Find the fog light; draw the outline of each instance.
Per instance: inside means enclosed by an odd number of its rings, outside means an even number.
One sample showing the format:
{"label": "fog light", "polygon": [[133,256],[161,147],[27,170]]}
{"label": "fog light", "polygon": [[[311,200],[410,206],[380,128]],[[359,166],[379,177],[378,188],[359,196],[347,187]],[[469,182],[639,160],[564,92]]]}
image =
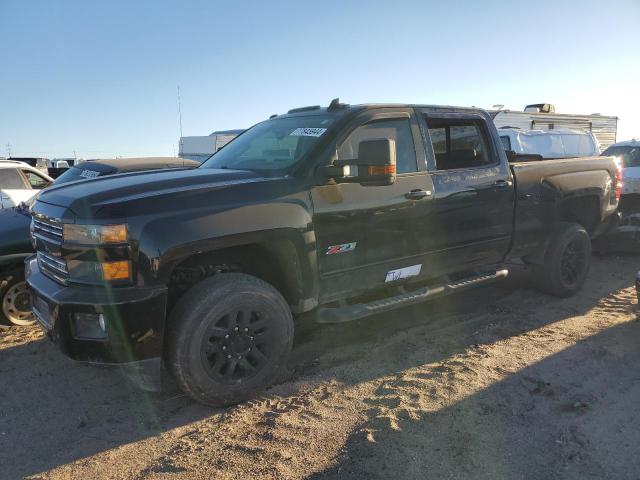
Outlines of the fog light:
{"label": "fog light", "polygon": [[74,313],[72,316],[74,328],[74,337],[81,339],[102,340],[107,338],[105,320],[103,314],[89,313]]}

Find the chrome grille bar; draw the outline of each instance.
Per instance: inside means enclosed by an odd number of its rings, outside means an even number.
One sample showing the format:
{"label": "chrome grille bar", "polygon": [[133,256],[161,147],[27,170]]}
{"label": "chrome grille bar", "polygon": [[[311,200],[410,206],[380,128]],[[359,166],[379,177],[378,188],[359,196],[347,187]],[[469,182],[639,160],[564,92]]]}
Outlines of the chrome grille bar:
{"label": "chrome grille bar", "polygon": [[34,217],[33,220],[34,229],[34,233],[38,233],[43,232],[47,235],[62,240],[63,236],[63,228],[61,224],[57,224],[50,221],[44,220],[41,218]]}
{"label": "chrome grille bar", "polygon": [[41,271],[46,275],[51,277],[55,280],[64,284],[69,276],[67,266],[65,261],[61,259],[40,251],[37,254],[38,265]]}

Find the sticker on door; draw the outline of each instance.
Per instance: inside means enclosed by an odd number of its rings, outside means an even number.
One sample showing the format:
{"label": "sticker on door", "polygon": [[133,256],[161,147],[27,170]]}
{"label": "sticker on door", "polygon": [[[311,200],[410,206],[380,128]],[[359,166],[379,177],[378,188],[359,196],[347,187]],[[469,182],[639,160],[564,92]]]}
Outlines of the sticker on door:
{"label": "sticker on door", "polygon": [[344,253],[355,250],[357,243],[358,242],[353,242],[351,243],[341,244],[339,245],[329,246],[326,252],[326,255],[330,255]]}
{"label": "sticker on door", "polygon": [[420,274],[422,264],[415,265],[399,269],[389,271],[386,276],[385,283],[392,282],[411,277],[416,276]]}

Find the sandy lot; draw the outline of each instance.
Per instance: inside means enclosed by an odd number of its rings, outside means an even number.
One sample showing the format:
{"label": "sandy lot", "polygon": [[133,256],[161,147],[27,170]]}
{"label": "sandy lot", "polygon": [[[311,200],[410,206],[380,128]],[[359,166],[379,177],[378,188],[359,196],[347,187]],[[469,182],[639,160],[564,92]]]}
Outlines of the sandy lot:
{"label": "sandy lot", "polygon": [[75,364],[67,360],[34,328],[0,334],[0,478],[86,479],[91,478],[173,479],[244,478],[337,478],[640,479],[640,323],[636,318],[635,294],[631,286],[640,262],[636,257],[596,257],[584,291],[572,299],[558,300],[530,290],[525,273],[517,271],[508,280],[466,294],[340,326],[302,327],[287,375],[281,383],[253,401],[226,410],[215,410],[193,403],[176,392],[155,394],[138,391],[118,370]]}

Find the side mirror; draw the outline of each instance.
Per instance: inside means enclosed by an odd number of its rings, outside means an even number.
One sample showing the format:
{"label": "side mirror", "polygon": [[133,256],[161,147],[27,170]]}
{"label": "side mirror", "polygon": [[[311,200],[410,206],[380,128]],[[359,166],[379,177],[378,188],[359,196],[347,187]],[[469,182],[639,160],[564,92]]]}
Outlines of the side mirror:
{"label": "side mirror", "polygon": [[324,167],[324,174],[338,183],[359,183],[364,186],[381,186],[394,184],[396,177],[396,149],[395,140],[386,138],[361,141],[358,148],[358,159],[336,160],[333,165]]}

